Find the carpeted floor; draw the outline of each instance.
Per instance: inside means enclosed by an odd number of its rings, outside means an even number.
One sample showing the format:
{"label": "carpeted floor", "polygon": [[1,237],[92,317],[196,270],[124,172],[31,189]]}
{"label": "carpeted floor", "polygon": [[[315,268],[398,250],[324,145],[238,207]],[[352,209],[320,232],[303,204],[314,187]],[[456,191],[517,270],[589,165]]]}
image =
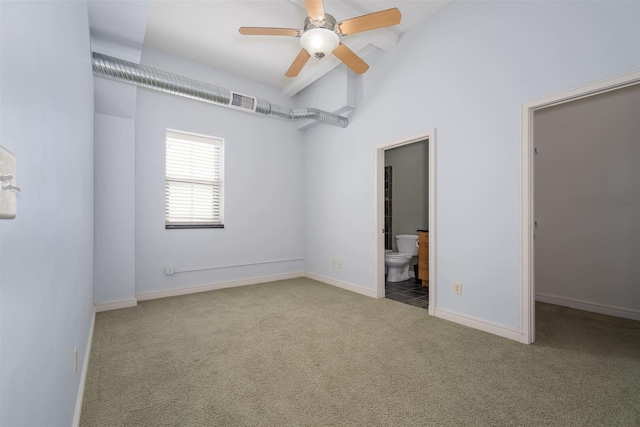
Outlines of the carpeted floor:
{"label": "carpeted floor", "polygon": [[537,344],[528,346],[429,316],[426,310],[386,299],[376,300],[307,279],[297,279],[142,302],[137,307],[97,314],[81,421],[81,426],[435,426],[450,425],[569,426],[640,426],[640,323],[544,304],[537,306]]}

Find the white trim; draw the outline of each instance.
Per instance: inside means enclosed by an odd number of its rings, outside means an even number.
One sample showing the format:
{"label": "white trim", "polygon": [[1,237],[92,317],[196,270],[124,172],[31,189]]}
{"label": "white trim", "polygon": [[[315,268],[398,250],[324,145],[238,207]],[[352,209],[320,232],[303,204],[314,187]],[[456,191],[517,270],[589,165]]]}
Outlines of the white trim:
{"label": "white trim", "polygon": [[102,304],[96,304],[95,309],[96,312],[100,312],[113,310],[125,308],[134,307],[137,305],[137,298],[126,300],[113,302]]}
{"label": "white trim", "polygon": [[512,329],[469,316],[464,315],[438,308],[433,310],[433,313],[436,317],[450,321],[466,326],[486,332],[516,341],[520,341],[520,333],[517,329]]}
{"label": "white trim", "polygon": [[304,276],[304,272],[295,272],[276,275],[266,276],[234,281],[225,282],[181,288],[167,290],[140,294],[136,295],[138,301],[142,301],[168,297],[204,292],[221,289],[265,283],[302,277]]}
{"label": "white trim", "polygon": [[373,298],[377,298],[377,294],[375,290],[367,288],[361,287],[361,286],[337,280],[316,274],[307,272],[304,273],[304,277],[337,287],[353,292],[367,296]]}
{"label": "white trim", "polygon": [[521,215],[520,232],[521,238],[520,295],[520,323],[521,341],[528,344],[535,342],[535,287],[534,266],[535,258],[533,241],[534,201],[533,136],[533,115],[534,111],[544,108],[607,92],[640,83],[640,70],[617,76],[526,102],[521,105]]}
{"label": "white trim", "polygon": [[89,334],[86,347],[85,348],[85,355],[83,365],[77,396],[72,427],[79,427],[82,406],[86,381],[89,362],[92,344],[92,340],[94,331],[95,319],[95,308],[94,310],[91,322]]}
{"label": "white trim", "polygon": [[534,281],[533,234],[533,175],[533,147],[531,142],[534,138],[530,134],[533,112],[523,104],[521,108],[521,217],[520,225],[521,243],[521,260],[520,279],[521,284],[520,295],[520,330],[523,343],[530,344],[535,341],[535,306],[531,306],[531,300],[535,300],[533,286]]}
{"label": "white trim", "polygon": [[384,235],[381,231],[384,227],[384,151],[390,149],[421,141],[427,140],[429,152],[429,177],[428,181],[429,193],[429,289],[430,294],[428,314],[433,314],[437,299],[436,272],[436,241],[437,237],[436,224],[436,129],[431,129],[426,132],[413,137],[380,144],[375,147],[374,162],[374,238],[376,250],[374,256],[374,274],[375,292],[377,298],[385,298],[384,273]]}
{"label": "white trim", "polygon": [[384,253],[384,158],[384,148],[380,147],[375,147],[374,160],[374,205],[373,209],[374,215],[374,242],[375,246],[374,257],[374,287],[376,294],[376,298],[385,298],[384,279],[384,255],[379,255]]}
{"label": "white trim", "polygon": [[629,309],[602,304],[589,302],[581,300],[573,299],[546,294],[537,293],[536,296],[536,301],[563,306],[586,311],[613,316],[635,320],[640,320],[640,310]]}
{"label": "white trim", "polygon": [[429,229],[429,301],[428,310],[429,314],[433,315],[437,306],[437,283],[436,279],[437,263],[437,253],[436,249],[437,245],[436,220],[436,148],[436,130],[435,128],[430,131],[428,148],[429,147]]}

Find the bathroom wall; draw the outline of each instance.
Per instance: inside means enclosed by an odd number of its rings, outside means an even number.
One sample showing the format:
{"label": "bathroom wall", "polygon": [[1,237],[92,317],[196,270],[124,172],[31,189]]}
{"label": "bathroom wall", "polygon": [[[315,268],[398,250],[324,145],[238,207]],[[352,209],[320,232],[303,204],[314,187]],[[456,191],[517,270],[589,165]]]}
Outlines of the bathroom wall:
{"label": "bathroom wall", "polygon": [[[0,296],[0,426],[70,426],[73,422],[93,314],[93,194],[93,140],[94,106],[87,4],[81,1],[61,2],[0,1],[0,120],[2,124],[0,144],[16,155],[17,183],[24,190],[17,195],[17,218],[10,220],[0,220]],[[78,348],[78,370],[74,373],[74,348]]]}
{"label": "bathroom wall", "polygon": [[640,84],[630,87],[586,98],[537,111],[534,116],[535,145],[538,150],[535,160],[535,213],[537,223],[535,245],[535,289],[539,300],[591,310],[640,320],[640,191],[640,138]]}
{"label": "bathroom wall", "polygon": [[[393,196],[391,201],[392,219],[392,232],[394,236],[398,234],[417,234],[417,229],[428,229],[428,141],[421,141],[385,151],[385,166],[392,166],[392,174]],[[393,242],[393,251],[397,251],[397,245],[394,237]]]}
{"label": "bathroom wall", "polygon": [[[520,328],[520,109],[523,102],[640,68],[640,2],[545,2],[455,1],[407,33],[393,51],[366,56],[370,69],[360,77],[361,93],[347,129],[317,126],[305,132],[306,154],[306,270],[369,291],[374,289],[375,259],[374,146],[412,137],[436,128],[435,210],[436,262],[437,310],[446,310],[516,331]],[[454,295],[452,283],[463,283],[463,295]],[[343,269],[333,269],[330,259],[342,259]]]}

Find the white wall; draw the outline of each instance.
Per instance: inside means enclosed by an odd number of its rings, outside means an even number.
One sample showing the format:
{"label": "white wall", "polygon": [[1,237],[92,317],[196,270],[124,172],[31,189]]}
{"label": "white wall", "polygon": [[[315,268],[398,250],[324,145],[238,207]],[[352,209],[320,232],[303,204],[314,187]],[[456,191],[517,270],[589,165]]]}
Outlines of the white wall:
{"label": "white wall", "polygon": [[[295,123],[240,111],[139,88],[137,100],[136,135],[136,295],[186,287],[303,271],[304,247],[304,145]],[[164,215],[165,132],[167,128],[225,138],[224,229],[165,230]],[[266,99],[284,105],[291,104],[276,89],[152,50],[144,50],[140,63]],[[240,264],[257,264],[250,266],[222,268],[165,276],[165,266],[173,266],[178,270],[233,266]],[[286,262],[271,262],[284,260],[299,260]]]}
{"label": "white wall", "polygon": [[535,218],[539,225],[536,229],[535,250],[535,290],[540,300],[565,305],[583,304],[578,308],[594,310],[608,309],[607,313],[640,319],[640,195],[640,119],[640,84],[544,109],[534,112],[534,143],[539,152],[535,157]]}
{"label": "white wall", "polygon": [[[95,283],[95,304],[102,304],[135,299],[135,123],[133,119],[103,114],[95,114]],[[135,100],[130,107],[135,109]],[[116,86],[124,84],[113,82]],[[127,86],[134,91],[135,87]]]}
{"label": "white wall", "polygon": [[[137,91],[135,86],[103,78],[95,77],[94,82],[95,118],[95,225],[95,268],[94,283],[95,303],[99,305],[127,301],[130,306],[135,298],[135,122]],[[93,51],[137,63],[141,62],[142,46],[150,5],[150,1],[122,2],[94,2],[88,4],[91,33],[91,46]],[[105,307],[97,307],[99,311]]]}
{"label": "white wall", "polygon": [[[18,196],[18,214],[15,220],[0,220],[1,315],[0,424],[4,426],[69,426],[72,422],[92,316],[93,269],[93,80],[91,71],[87,7],[84,2],[4,2],[0,3],[1,15],[1,144],[17,155],[17,182],[24,190]],[[77,375],[73,370],[73,351],[79,349]]]}
{"label": "white wall", "polygon": [[[405,35],[394,51],[366,57],[372,68],[362,76],[363,93],[347,129],[318,126],[306,132],[306,270],[373,290],[374,282],[374,145],[422,134],[430,128],[437,128],[436,189],[437,274],[438,307],[513,329],[519,329],[519,111],[523,101],[640,68],[640,2],[455,2]],[[331,269],[331,259],[343,259],[343,270]],[[464,284],[461,297],[452,293],[453,282]]]}
{"label": "white wall", "polygon": [[[345,65],[340,65],[299,92],[295,97],[298,107],[303,108],[317,108],[343,116],[348,117],[353,110],[355,106],[357,88],[356,75],[349,70]],[[314,120],[296,120],[297,128],[303,130],[322,124]]]}
{"label": "white wall", "polygon": [[[417,234],[417,229],[428,229],[428,142],[425,140],[391,149],[385,151],[385,166],[392,166],[392,232],[394,236],[400,234]],[[393,239],[393,250],[397,252],[397,242]]]}

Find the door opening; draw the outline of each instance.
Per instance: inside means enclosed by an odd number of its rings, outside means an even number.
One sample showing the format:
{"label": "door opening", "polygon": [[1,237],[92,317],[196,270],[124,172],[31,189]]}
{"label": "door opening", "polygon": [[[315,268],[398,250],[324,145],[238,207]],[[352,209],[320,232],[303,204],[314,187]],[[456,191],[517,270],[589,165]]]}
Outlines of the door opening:
{"label": "door opening", "polygon": [[[535,191],[536,183],[536,167],[534,159],[542,153],[535,144],[534,137],[534,117],[536,113],[548,108],[599,95],[635,85],[640,84],[640,71],[621,76],[528,102],[522,105],[521,115],[522,119],[521,180],[521,332],[520,341],[529,344],[535,342],[535,312],[536,306],[535,263],[536,235],[545,226],[536,215],[536,195]],[[593,227],[599,227],[599,224],[592,224]],[[580,221],[579,216],[574,219]]]}
{"label": "door opening", "polygon": [[[387,258],[402,257],[407,259],[390,262],[393,266],[389,277],[394,282],[388,289],[393,292],[392,299],[429,309],[432,315],[436,297],[436,272],[435,163],[435,130],[414,137],[375,146],[375,240],[375,266],[376,294],[378,298],[385,298],[385,249],[388,253]],[[418,177],[412,183],[410,168],[414,168]],[[402,212],[392,209],[394,200],[396,206],[403,206]],[[415,159],[424,159],[422,164]],[[418,194],[426,190],[426,195]]]}

